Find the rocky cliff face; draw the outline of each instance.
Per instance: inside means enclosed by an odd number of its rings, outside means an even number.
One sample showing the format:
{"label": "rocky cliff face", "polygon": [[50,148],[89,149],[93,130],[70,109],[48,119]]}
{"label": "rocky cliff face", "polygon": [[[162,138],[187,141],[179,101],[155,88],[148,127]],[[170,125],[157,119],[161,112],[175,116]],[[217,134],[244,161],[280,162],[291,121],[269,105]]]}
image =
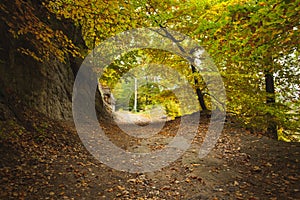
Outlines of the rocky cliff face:
{"label": "rocky cliff face", "polygon": [[27,56],[22,56],[18,53],[14,51],[10,51],[9,48],[15,48],[9,45],[7,50],[9,52],[8,56],[0,58],[4,61],[0,66],[0,70],[2,85],[2,92],[9,103],[20,104],[37,110],[54,119],[71,119],[72,115],[71,110],[71,104],[72,88],[74,80],[74,76],[69,63],[65,64],[61,63],[54,58],[51,61],[42,63],[38,62]]}
{"label": "rocky cliff face", "polygon": [[14,47],[12,38],[1,36],[2,49],[1,60],[4,61],[0,64],[1,84],[1,88],[3,95],[8,102],[12,104],[21,104],[35,109],[54,119],[71,119],[72,115],[71,110],[71,104],[72,88],[74,80],[74,76],[71,69],[70,62],[63,64],[54,58],[50,61],[42,63],[36,61],[30,57],[20,55]]}
{"label": "rocky cliff face", "polygon": [[[8,28],[4,22],[0,22],[0,88],[1,104],[9,105],[9,108],[13,110],[16,106],[34,109],[53,119],[60,119],[72,120],[72,93],[75,76],[81,64],[82,59],[70,57],[66,58],[66,63],[62,63],[53,55],[49,61],[39,62],[29,56],[21,55],[16,49],[21,46],[26,46],[26,42],[19,38],[17,39],[10,34]],[[71,35],[75,32],[70,33],[74,26],[70,23],[61,22],[56,20],[47,22],[52,23],[57,27],[62,26],[65,30],[68,37],[72,39],[76,38],[75,44],[82,43],[78,46],[84,46],[84,43],[80,35],[78,35],[78,31],[76,31],[77,36]],[[98,112],[104,112],[102,100],[98,100],[96,105]],[[96,97],[101,97],[99,92],[97,91]],[[4,106],[0,111],[4,111]]]}

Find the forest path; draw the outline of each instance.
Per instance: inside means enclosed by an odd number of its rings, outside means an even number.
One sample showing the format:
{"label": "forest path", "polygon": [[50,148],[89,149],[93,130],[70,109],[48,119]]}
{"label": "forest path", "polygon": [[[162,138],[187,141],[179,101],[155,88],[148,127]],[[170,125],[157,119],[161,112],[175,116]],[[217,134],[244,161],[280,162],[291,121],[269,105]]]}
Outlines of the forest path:
{"label": "forest path", "polygon": [[[299,173],[300,147],[299,143],[294,144],[271,140],[265,137],[252,135],[243,129],[236,127],[232,124],[226,124],[222,134],[213,150],[205,157],[201,159],[197,156],[208,125],[208,120],[203,119],[199,125],[199,131],[190,148],[177,160],[157,171],[141,173],[133,173],[117,171],[103,164],[94,158],[86,149],[80,140],[72,123],[60,122],[41,120],[29,119],[26,124],[35,123],[36,130],[24,129],[20,125],[12,124],[1,124],[1,132],[23,130],[22,134],[17,137],[6,138],[0,141],[0,199],[300,199],[300,193],[299,189],[300,181]],[[154,135],[149,138],[134,138],[121,131],[114,123],[103,121],[102,125],[105,133],[116,146],[136,153],[156,151],[163,148],[173,138],[180,123],[180,119],[167,122],[159,134]]]}

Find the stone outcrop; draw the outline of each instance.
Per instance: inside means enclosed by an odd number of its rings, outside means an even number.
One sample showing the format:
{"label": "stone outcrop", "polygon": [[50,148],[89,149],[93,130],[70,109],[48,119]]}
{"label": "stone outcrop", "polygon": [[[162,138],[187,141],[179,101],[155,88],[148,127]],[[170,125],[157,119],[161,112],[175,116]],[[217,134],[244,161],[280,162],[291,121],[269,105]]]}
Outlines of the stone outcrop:
{"label": "stone outcrop", "polygon": [[[63,120],[72,120],[72,97],[73,85],[76,74],[81,64],[82,59],[68,56],[65,63],[60,62],[54,55],[49,61],[41,62],[35,60],[32,57],[20,54],[17,50],[18,47],[27,45],[25,41],[19,38],[15,38],[10,34],[7,26],[4,22],[0,22],[0,95],[2,100],[2,104],[8,104],[11,109],[18,105],[23,106],[27,108],[34,109],[53,119]],[[73,31],[77,28],[69,21],[60,21],[54,18],[46,22],[56,27],[60,27],[69,38],[77,45],[84,48],[84,43],[81,36],[80,31]],[[98,100],[96,105],[98,112],[104,112],[102,100]],[[101,97],[101,94],[97,91],[96,97]]]}

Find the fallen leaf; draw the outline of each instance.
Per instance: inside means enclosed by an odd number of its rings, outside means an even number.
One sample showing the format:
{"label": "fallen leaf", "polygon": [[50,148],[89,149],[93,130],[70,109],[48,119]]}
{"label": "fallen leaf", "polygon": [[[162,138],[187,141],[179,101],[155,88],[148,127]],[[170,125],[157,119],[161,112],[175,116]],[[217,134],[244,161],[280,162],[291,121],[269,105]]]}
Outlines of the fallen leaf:
{"label": "fallen leaf", "polygon": [[118,189],[122,191],[125,190],[125,187],[119,186],[117,186]]}
{"label": "fallen leaf", "polygon": [[258,166],[254,166],[253,169],[253,171],[258,172],[262,171],[260,170],[262,169]]}
{"label": "fallen leaf", "polygon": [[240,184],[236,181],[234,181],[233,185],[236,186],[238,186]]}

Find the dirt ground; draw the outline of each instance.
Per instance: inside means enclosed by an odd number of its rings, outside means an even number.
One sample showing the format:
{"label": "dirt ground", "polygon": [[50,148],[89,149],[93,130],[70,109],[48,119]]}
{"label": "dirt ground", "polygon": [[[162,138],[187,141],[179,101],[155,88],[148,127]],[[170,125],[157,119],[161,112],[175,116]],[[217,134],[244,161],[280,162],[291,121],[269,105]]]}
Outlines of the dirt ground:
{"label": "dirt ground", "polygon": [[[141,199],[252,199],[300,199],[300,163],[300,143],[286,143],[272,140],[263,136],[251,134],[228,120],[221,135],[214,149],[206,157],[199,159],[198,152],[208,127],[209,119],[203,118],[199,124],[198,133],[189,149],[178,159],[169,165],[157,171],[141,173],[133,173],[118,171],[103,164],[92,156],[87,150],[79,138],[72,122],[61,122],[53,121],[41,116],[30,113],[21,121],[5,120],[0,123],[1,130],[0,153],[1,157],[0,166],[0,199]],[[108,120],[102,120],[102,125],[105,133],[115,145],[128,151],[144,153],[163,149],[174,136],[180,124],[181,118],[166,122],[160,132],[148,138],[136,138],[128,135],[112,122]],[[147,123],[138,124],[146,127]]]}

